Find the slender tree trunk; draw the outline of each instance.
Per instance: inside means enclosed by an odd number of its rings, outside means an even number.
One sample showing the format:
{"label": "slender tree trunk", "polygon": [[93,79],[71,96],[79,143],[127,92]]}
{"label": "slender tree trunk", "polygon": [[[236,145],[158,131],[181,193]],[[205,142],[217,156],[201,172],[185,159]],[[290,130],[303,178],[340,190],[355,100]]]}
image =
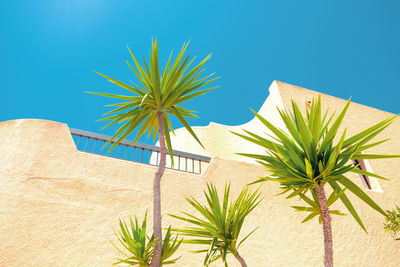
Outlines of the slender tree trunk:
{"label": "slender tree trunk", "polygon": [[243,258],[240,256],[238,252],[237,253],[235,256],[235,257],[240,263],[242,267],[247,267],[247,265]]}
{"label": "slender tree trunk", "polygon": [[331,218],[328,207],[327,202],[326,196],[323,185],[319,185],[315,190],[317,195],[320,207],[321,212],[323,229],[324,237],[324,241],[325,257],[324,261],[325,263],[325,267],[333,267],[333,246],[332,235],[331,222]]}
{"label": "slender tree trunk", "polygon": [[155,253],[151,262],[150,267],[158,267],[160,266],[162,247],[162,239],[161,216],[161,187],[160,185],[161,179],[165,170],[166,162],[166,158],[167,152],[165,138],[164,133],[164,129],[163,112],[157,112],[158,121],[159,127],[159,133],[160,157],[160,161],[157,172],[154,177],[153,190],[153,226],[154,236],[157,241],[156,242]]}

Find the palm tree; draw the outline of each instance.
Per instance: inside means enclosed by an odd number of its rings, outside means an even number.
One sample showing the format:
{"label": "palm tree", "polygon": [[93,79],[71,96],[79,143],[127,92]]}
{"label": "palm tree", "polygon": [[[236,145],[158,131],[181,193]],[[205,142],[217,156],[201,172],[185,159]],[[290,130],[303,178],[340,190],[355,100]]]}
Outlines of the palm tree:
{"label": "palm tree", "polygon": [[387,210],[387,214],[385,219],[386,221],[386,223],[384,225],[384,230],[391,233],[393,238],[398,241],[400,241],[400,237],[396,238],[396,237],[400,231],[400,207],[396,205],[396,207],[392,210]]}
{"label": "palm tree", "polygon": [[194,251],[197,253],[206,253],[203,265],[207,265],[221,257],[227,267],[226,257],[228,253],[232,253],[236,259],[240,262],[241,266],[247,266],[245,261],[239,253],[238,248],[256,229],[251,232],[239,242],[239,235],[245,219],[249,214],[261,201],[260,194],[257,189],[254,193],[250,193],[247,186],[243,189],[236,200],[229,202],[230,185],[226,184],[222,204],[219,200],[218,194],[214,185],[208,184],[208,192],[204,191],[208,206],[200,203],[192,197],[185,199],[205,218],[200,218],[186,212],[181,212],[185,216],[169,215],[173,217],[192,224],[195,226],[178,229],[171,229],[185,236],[193,237],[193,239],[183,240],[184,243],[206,245],[210,248]]}
{"label": "palm tree", "polygon": [[[295,207],[296,210],[309,211],[309,216],[303,221],[307,221],[320,214],[323,227],[325,255],[325,266],[333,266],[333,257],[331,219],[330,213],[340,215],[340,211],[330,211],[328,207],[339,198],[351,214],[362,228],[366,230],[358,214],[346,194],[345,189],[358,197],[371,207],[382,214],[387,215],[365,192],[344,175],[350,172],[383,179],[385,178],[376,174],[359,169],[349,160],[393,158],[400,155],[387,155],[361,154],[361,152],[387,141],[385,140],[369,144],[365,144],[390,125],[397,116],[392,116],[349,138],[346,138],[346,129],[335,145],[334,140],[350,103],[350,99],[332,124],[333,115],[328,118],[327,111],[323,117],[321,109],[321,101],[319,96],[318,100],[313,100],[310,109],[304,117],[297,104],[292,101],[293,112],[279,110],[280,115],[287,128],[287,132],[277,128],[264,118],[253,111],[256,116],[275,136],[268,139],[248,131],[244,134],[234,133],[237,135],[266,149],[267,153],[262,155],[242,153],[238,154],[255,159],[260,164],[264,166],[270,171],[271,175],[260,179],[255,182],[272,181],[280,183],[283,193],[291,192],[290,197],[298,196],[311,206],[307,207]],[[327,183],[331,186],[334,192],[327,200],[324,187]],[[313,200],[306,196],[307,191],[311,193]]]}
{"label": "palm tree", "polygon": [[[121,263],[125,263],[133,266],[148,267],[154,255],[154,245],[156,241],[153,234],[150,238],[147,235],[147,212],[141,226],[135,216],[135,222],[130,217],[130,227],[128,227],[127,223],[123,221],[119,220],[120,234],[115,233],[119,241],[128,252],[122,250],[112,243],[117,250],[127,258],[122,259],[118,259],[118,262],[114,263],[116,265]],[[168,259],[174,254],[181,244],[182,240],[178,241],[178,237],[172,238],[171,231],[171,227],[169,227],[163,241],[161,262],[160,265],[175,264],[179,258]]]}
{"label": "palm tree", "polygon": [[162,244],[161,215],[161,197],[160,182],[165,170],[166,163],[167,147],[173,164],[172,146],[169,132],[173,130],[169,117],[174,115],[202,147],[204,147],[184,117],[197,118],[193,111],[177,105],[216,88],[200,89],[218,78],[212,78],[213,74],[200,78],[204,71],[203,66],[210,58],[210,54],[190,70],[189,69],[195,59],[184,55],[189,43],[185,43],[182,47],[175,60],[171,62],[172,52],[163,71],[159,71],[158,42],[153,40],[148,65],[144,59],[144,67],[141,66],[129,48],[128,49],[135,64],[136,70],[127,60],[128,64],[142,85],[133,84],[129,85],[100,73],[97,73],[115,84],[129,91],[131,95],[127,96],[105,93],[87,92],[92,94],[124,100],[124,103],[111,104],[115,109],[106,113],[107,117],[98,121],[112,121],[102,129],[105,129],[117,123],[123,123],[108,143],[113,142],[110,151],[114,148],[125,138],[135,130],[139,129],[133,144],[147,131],[149,137],[152,132],[154,141],[158,132],[160,149],[160,162],[154,178],[153,191],[154,206],[153,211],[153,219],[154,235],[157,241],[152,266],[160,266],[160,261]]}

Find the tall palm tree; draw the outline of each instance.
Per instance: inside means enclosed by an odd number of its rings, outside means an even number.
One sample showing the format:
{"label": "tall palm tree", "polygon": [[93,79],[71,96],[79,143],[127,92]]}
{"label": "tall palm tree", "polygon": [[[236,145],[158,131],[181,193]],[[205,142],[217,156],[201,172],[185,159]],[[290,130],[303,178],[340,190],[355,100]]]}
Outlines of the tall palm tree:
{"label": "tall palm tree", "polygon": [[230,252],[239,261],[242,267],[246,267],[247,265],[244,259],[239,253],[238,248],[256,229],[255,229],[239,241],[239,235],[245,219],[249,214],[261,201],[260,194],[257,190],[251,194],[247,186],[242,190],[236,200],[229,202],[230,184],[226,184],[222,202],[220,202],[217,190],[213,184],[207,184],[208,190],[204,192],[208,205],[203,205],[192,197],[185,199],[201,214],[201,218],[186,212],[181,213],[186,216],[169,215],[173,217],[192,224],[193,226],[173,230],[185,236],[191,237],[194,239],[183,240],[184,243],[206,245],[210,248],[194,251],[197,253],[206,253],[203,265],[208,265],[212,262],[221,258],[227,267],[226,257]]}
{"label": "tall palm tree", "polygon": [[[256,117],[275,135],[268,139],[248,131],[244,134],[234,133],[237,135],[266,149],[267,153],[262,155],[243,153],[238,154],[255,159],[269,170],[271,175],[260,179],[255,182],[272,181],[280,183],[283,193],[291,192],[289,197],[298,196],[311,206],[307,207],[293,207],[297,210],[310,211],[309,216],[303,221],[307,221],[320,214],[323,227],[325,255],[325,266],[333,266],[333,250],[332,245],[331,214],[342,214],[338,211],[330,211],[328,207],[339,198],[361,227],[366,230],[358,214],[347,196],[346,191],[351,192],[371,207],[382,214],[387,215],[369,196],[346,176],[350,172],[383,179],[387,179],[376,174],[359,169],[350,160],[393,158],[400,156],[394,155],[360,154],[365,150],[380,144],[388,140],[365,144],[390,125],[396,116],[390,117],[349,138],[346,138],[346,129],[334,145],[334,140],[350,103],[350,99],[331,125],[334,114],[328,118],[327,112],[323,115],[321,108],[320,96],[317,101],[313,100],[310,109],[304,117],[297,104],[292,101],[293,112],[279,110],[280,115],[287,128],[287,132],[277,128],[264,118],[253,111]],[[327,199],[324,189],[325,185],[330,185],[335,192]],[[307,192],[311,193],[313,199],[306,196]]]}
{"label": "tall palm tree", "polygon": [[169,117],[175,116],[202,147],[201,142],[189,125],[184,117],[196,118],[195,112],[177,105],[216,88],[201,89],[205,86],[218,78],[212,78],[213,74],[204,77],[200,77],[204,71],[203,66],[210,58],[210,54],[199,63],[189,70],[195,58],[184,55],[189,43],[185,43],[182,47],[175,60],[171,62],[172,52],[163,71],[159,71],[158,43],[153,41],[148,64],[145,59],[142,67],[129,48],[128,49],[135,64],[136,69],[127,61],[126,61],[139,81],[140,85],[133,83],[129,85],[100,73],[97,73],[113,83],[129,91],[131,95],[120,95],[105,93],[87,92],[92,94],[124,100],[126,102],[108,105],[117,108],[106,113],[107,117],[98,121],[112,121],[102,129],[105,129],[117,123],[123,123],[109,142],[113,142],[110,150],[116,147],[119,143],[136,129],[139,129],[133,144],[147,131],[149,137],[152,132],[154,141],[158,133],[160,149],[160,160],[157,172],[154,177],[153,190],[153,198],[154,202],[153,217],[154,236],[157,241],[152,266],[160,266],[162,242],[161,223],[161,197],[160,182],[165,170],[166,163],[167,147],[173,163],[172,147],[169,132],[173,130]]}

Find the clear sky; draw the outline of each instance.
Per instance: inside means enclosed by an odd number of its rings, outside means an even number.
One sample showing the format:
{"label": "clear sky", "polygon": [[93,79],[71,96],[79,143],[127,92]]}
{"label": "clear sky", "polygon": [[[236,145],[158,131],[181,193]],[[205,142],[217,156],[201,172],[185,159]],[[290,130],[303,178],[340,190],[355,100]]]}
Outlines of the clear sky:
{"label": "clear sky", "polygon": [[[198,111],[200,118],[189,120],[191,125],[208,125],[210,121],[231,125],[243,124],[253,118],[249,108],[258,110],[268,95],[268,87],[273,80],[279,80],[342,98],[352,97],[356,102],[394,113],[399,113],[400,55],[400,1],[382,1],[362,0],[341,1],[309,0],[219,1],[94,0],[26,0],[0,0],[0,76],[1,82],[0,121],[24,118],[38,118],[64,122],[74,128],[98,132],[104,123],[96,122],[106,111],[105,105],[113,101],[103,97],[86,94],[82,91],[122,92],[117,88],[93,72],[95,70],[127,82],[135,77],[124,61],[130,57],[126,46],[130,46],[138,57],[147,56],[153,35],[158,37],[160,54],[163,65],[171,50],[177,51],[185,41],[191,40],[188,52],[201,58],[212,52],[213,56],[206,68],[208,73],[216,72],[221,78],[216,84],[221,87],[190,102],[186,106]],[[115,128],[102,132],[112,135]]]}

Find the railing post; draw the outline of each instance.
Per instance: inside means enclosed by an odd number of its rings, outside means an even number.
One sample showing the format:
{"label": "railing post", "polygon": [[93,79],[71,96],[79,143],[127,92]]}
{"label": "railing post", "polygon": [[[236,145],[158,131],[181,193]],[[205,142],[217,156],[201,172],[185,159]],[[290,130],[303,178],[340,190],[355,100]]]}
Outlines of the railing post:
{"label": "railing post", "polygon": [[[110,136],[108,136],[84,131],[70,128],[71,135],[78,138],[73,138],[74,142],[77,141],[76,146],[77,150],[87,152],[90,139],[94,139],[92,150],[88,153],[94,153],[106,156],[115,157],[121,159],[130,160],[142,163],[148,164],[152,164],[151,161],[144,162],[144,150],[158,153],[156,154],[156,166],[160,165],[159,164],[160,156],[160,148],[152,145],[136,143],[134,146],[132,141],[123,140],[118,144],[117,155],[113,156],[108,152],[103,152],[103,145],[98,153],[96,150],[97,141],[106,144],[109,142],[114,145],[116,143],[109,141],[113,138]],[[190,172],[195,173],[201,173],[202,169],[202,161],[206,162],[210,162],[210,158],[202,156],[180,151],[173,151],[173,155],[172,158],[178,160],[178,164],[173,164],[172,159],[171,162],[170,168],[176,170]],[[141,149],[140,162],[139,159],[135,160],[135,149]],[[83,146],[83,149],[79,149],[80,142],[82,138],[86,138],[86,142]],[[119,156],[121,146],[126,146],[125,153]],[[188,159],[192,159],[192,169],[191,172],[188,168]],[[132,159],[128,159],[128,156],[130,147],[132,147]],[[198,172],[195,169],[195,160],[199,160]],[[181,162],[181,158],[185,158],[185,168],[183,169]]]}
{"label": "railing post", "polygon": [[89,137],[87,137],[87,139],[84,149],[85,152],[86,150],[86,149],[89,139]]}
{"label": "railing post", "polygon": [[155,165],[158,166],[159,165],[158,160],[159,162],[159,152],[157,151],[156,157],[156,161]]}
{"label": "railing post", "polygon": [[[100,152],[103,153],[103,151],[104,147],[103,147],[106,143],[106,141],[103,141],[103,146],[102,144]],[[107,154],[107,152],[104,153]]]}
{"label": "railing post", "polygon": [[92,152],[93,153],[95,149],[97,139],[95,139],[93,147]]}
{"label": "railing post", "polygon": [[199,175],[201,172],[201,160],[199,160]]}

